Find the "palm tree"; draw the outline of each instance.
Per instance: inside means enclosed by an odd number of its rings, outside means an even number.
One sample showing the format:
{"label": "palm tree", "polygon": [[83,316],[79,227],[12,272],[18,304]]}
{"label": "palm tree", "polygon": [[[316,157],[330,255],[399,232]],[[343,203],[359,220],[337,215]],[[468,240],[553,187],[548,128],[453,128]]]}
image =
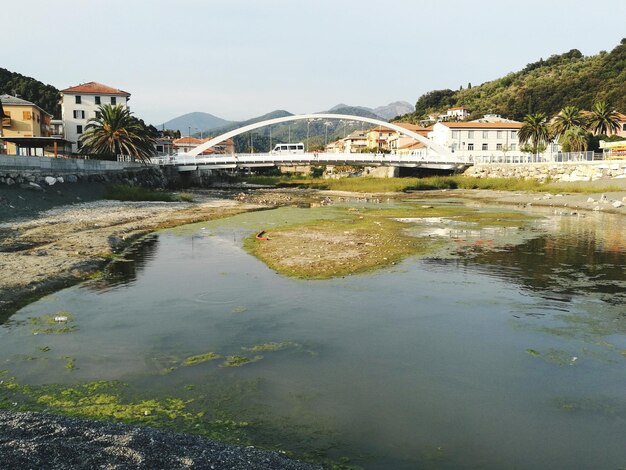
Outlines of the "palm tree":
{"label": "palm tree", "polygon": [[608,135],[609,133],[614,134],[619,130],[619,115],[615,110],[610,111],[606,102],[607,101],[600,101],[595,103],[594,102],[589,123],[589,129],[596,134],[601,134]]}
{"label": "palm tree", "polygon": [[96,117],[89,120],[84,133],[80,136],[81,153],[110,157],[117,155],[129,156],[144,163],[148,163],[155,152],[154,139],[146,128],[127,108],[120,105],[114,106],[107,104],[99,107]]}
{"label": "palm tree", "polygon": [[523,125],[519,132],[519,139],[520,143],[525,144],[530,142],[530,151],[535,154],[538,154],[540,150],[545,148],[551,139],[551,135],[547,120],[545,113],[535,113],[526,115],[523,121]]}
{"label": "palm tree", "polygon": [[580,109],[574,106],[565,106],[553,120],[551,127],[552,132],[554,136],[562,135],[570,129],[577,127],[582,128],[586,128],[586,120]]}
{"label": "palm tree", "polygon": [[562,147],[563,151],[568,152],[582,152],[587,150],[588,145],[587,134],[586,130],[579,126],[575,126],[565,131],[561,136],[559,141]]}

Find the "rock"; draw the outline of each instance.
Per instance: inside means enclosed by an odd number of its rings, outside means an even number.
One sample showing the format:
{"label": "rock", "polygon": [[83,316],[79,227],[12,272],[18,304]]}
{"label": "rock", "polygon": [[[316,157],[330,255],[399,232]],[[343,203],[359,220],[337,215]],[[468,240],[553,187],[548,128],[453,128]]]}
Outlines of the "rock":
{"label": "rock", "polygon": [[5,184],[9,186],[15,184],[15,180],[13,178],[9,177],[7,179],[6,177]]}
{"label": "rock", "polygon": [[50,176],[46,176],[44,179],[46,184],[47,184],[50,186],[54,185],[57,181],[58,180],[54,177]]}
{"label": "rock", "polygon": [[590,197],[589,197],[586,202],[589,203],[593,203],[595,202],[594,198]]}
{"label": "rock", "polygon": [[613,207],[618,208],[624,206],[624,203],[621,201],[614,201],[612,204]]}
{"label": "rock", "polygon": [[604,194],[603,193],[599,201],[600,203],[604,203],[605,204],[609,202],[609,201],[606,195]]}
{"label": "rock", "polygon": [[59,176],[60,177],[56,177],[56,182],[60,183],[64,183],[64,178]]}
{"label": "rock", "polygon": [[78,177],[75,175],[67,175],[66,178],[65,178],[68,183],[77,183],[78,181]]}

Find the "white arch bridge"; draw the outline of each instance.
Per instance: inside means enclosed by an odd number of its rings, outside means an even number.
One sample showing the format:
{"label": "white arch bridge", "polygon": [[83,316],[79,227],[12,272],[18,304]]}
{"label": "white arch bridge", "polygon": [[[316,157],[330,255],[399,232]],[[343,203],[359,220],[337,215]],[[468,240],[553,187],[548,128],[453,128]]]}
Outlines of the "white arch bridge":
{"label": "white arch bridge", "polygon": [[[473,164],[466,159],[460,158],[443,147],[419,134],[392,123],[366,117],[338,114],[320,113],[289,116],[267,120],[245,126],[215,137],[196,147],[187,153],[151,159],[155,163],[162,166],[174,166],[180,171],[194,171],[198,169],[216,169],[306,165],[335,165],[419,167],[436,169],[461,170]],[[328,153],[324,152],[287,154],[281,153],[235,154],[225,155],[221,154],[202,156],[202,152],[232,137],[264,127],[284,123],[303,120],[313,121],[321,119],[333,119],[363,122],[390,129],[424,144],[425,148],[413,155],[378,154],[370,153]]]}

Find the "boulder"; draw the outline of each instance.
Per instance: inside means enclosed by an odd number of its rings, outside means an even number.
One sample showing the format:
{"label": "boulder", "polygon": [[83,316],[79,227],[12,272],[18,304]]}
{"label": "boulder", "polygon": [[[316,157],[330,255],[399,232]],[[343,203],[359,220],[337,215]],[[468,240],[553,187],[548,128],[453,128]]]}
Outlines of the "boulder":
{"label": "boulder", "polygon": [[50,176],[46,176],[44,179],[46,184],[47,184],[50,186],[54,185],[57,181],[58,180],[54,177]]}

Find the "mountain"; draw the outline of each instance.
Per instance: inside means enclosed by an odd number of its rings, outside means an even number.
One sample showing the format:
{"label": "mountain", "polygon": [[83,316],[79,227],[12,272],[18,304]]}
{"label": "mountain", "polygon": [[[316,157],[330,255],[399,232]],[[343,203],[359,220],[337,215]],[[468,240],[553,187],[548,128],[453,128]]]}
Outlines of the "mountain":
{"label": "mountain", "polygon": [[372,118],[372,119],[387,120],[380,116],[376,114],[371,110],[367,108],[363,107],[355,107],[343,105],[343,108],[338,105],[325,112],[332,114],[344,114]]}
{"label": "mountain", "polygon": [[384,106],[380,106],[372,110],[373,113],[384,118],[385,120],[389,120],[402,115],[409,113],[414,112],[415,108],[413,105],[405,101],[397,101]]}
{"label": "mountain", "polygon": [[201,132],[205,134],[210,131],[217,128],[221,128],[232,124],[232,121],[228,121],[208,113],[200,112],[193,112],[175,118],[157,126],[158,129],[168,129],[180,131],[182,135],[186,135],[190,133],[195,134]]}
{"label": "mountain", "polygon": [[470,83],[465,89],[453,90],[447,89],[430,91],[419,98],[414,111],[401,117],[402,121],[416,122],[432,113],[441,113],[450,107],[464,107],[471,112],[470,119],[475,119],[487,113],[495,113],[511,119],[522,120],[526,114],[542,112],[550,116],[556,115],[564,106],[575,106],[589,111],[595,101],[606,100],[611,108],[626,113],[626,37],[621,43],[610,52],[602,51],[596,55],[586,57],[576,49],[529,64],[520,71],[510,73],[503,77],[472,87]]}
{"label": "mountain", "polygon": [[60,103],[60,91],[51,85],[47,85],[33,78],[16,73],[0,67],[0,94],[8,94],[14,96],[18,95],[22,99],[32,102],[49,113],[54,115],[55,118],[60,118],[61,114]]}
{"label": "mountain", "polygon": [[[386,105],[375,108],[371,108],[360,106],[350,106],[343,103],[338,104],[329,109],[327,112],[334,113],[339,113],[339,110],[343,110],[342,113],[346,110],[350,110],[354,111],[345,114],[352,114],[365,117],[375,117],[384,120],[388,120],[398,116],[413,112],[415,109],[413,105],[405,101],[397,101]],[[358,110],[366,112],[370,114],[361,114]]]}

